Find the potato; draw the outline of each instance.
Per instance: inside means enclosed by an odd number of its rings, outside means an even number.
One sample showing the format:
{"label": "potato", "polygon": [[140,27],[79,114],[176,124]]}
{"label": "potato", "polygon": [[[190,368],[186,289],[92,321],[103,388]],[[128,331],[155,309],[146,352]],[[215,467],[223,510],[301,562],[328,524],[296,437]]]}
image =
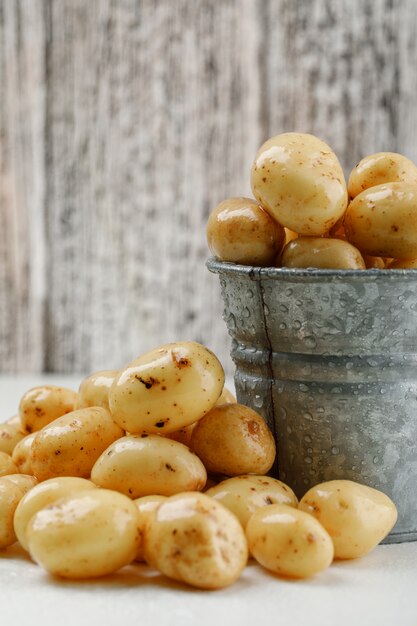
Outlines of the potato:
{"label": "potato", "polygon": [[271,138],[260,147],[253,164],[251,177],[253,194],[260,203],[280,224],[302,235],[314,236],[326,234],[343,214],[347,205],[347,191],[342,168],[336,156],[327,144],[312,135],[297,133],[285,133]]}
{"label": "potato", "polygon": [[22,492],[24,494],[31,490],[34,486],[38,484],[37,479],[33,476],[25,474],[19,474],[10,474],[3,477],[4,479],[9,481],[16,485]]}
{"label": "potato", "polygon": [[9,474],[14,474],[19,472],[19,471],[10,455],[4,452],[0,451],[0,477],[5,476]]}
{"label": "potato", "polygon": [[346,234],[349,241],[364,253],[373,256],[391,257],[402,259],[417,257],[417,186],[405,183],[388,183],[368,189],[356,196],[347,209],[344,222]]}
{"label": "potato", "polygon": [[191,447],[200,458],[209,472],[234,476],[244,474],[266,474],[273,464],[276,452],[274,439],[263,418],[250,408],[239,404],[230,404],[215,407],[204,416],[197,424],[192,434]]}
{"label": "potato", "polygon": [[4,452],[10,455],[12,454],[13,450],[17,443],[23,439],[27,433],[25,433],[23,429],[19,419],[17,423],[5,423],[0,425],[0,451]]}
{"label": "potato", "polygon": [[109,390],[115,378],[119,374],[119,370],[104,370],[102,371],[96,372],[87,377],[82,381],[78,392],[77,409],[97,406],[105,408],[109,411],[109,405],[108,398]]}
{"label": "potato", "polygon": [[46,425],[58,418],[74,410],[77,400],[78,394],[73,390],[62,387],[45,385],[31,389],[25,393],[20,402],[19,409],[19,413],[23,428],[29,433],[38,431]]}
{"label": "potato", "polygon": [[106,449],[95,463],[91,473],[91,479],[96,485],[121,492],[134,499],[148,495],[171,495],[185,491],[197,491],[202,489],[206,482],[207,475],[203,464],[198,457],[182,444],[164,437],[153,435],[133,435],[124,437],[115,442]]}
{"label": "potato", "polygon": [[348,191],[350,198],[353,198],[365,190],[372,187],[391,182],[403,182],[417,185],[417,167],[413,162],[401,154],[389,152],[382,152],[365,156],[351,172],[348,183]]}
{"label": "potato", "polygon": [[389,267],[389,269],[417,269],[417,258],[413,258],[415,259],[409,259],[397,260],[391,263]]}
{"label": "potato", "polygon": [[224,387],[222,392],[220,396],[215,405],[216,406],[222,405],[225,404],[235,404],[237,401],[235,396],[231,391]]}
{"label": "potato", "polygon": [[378,257],[366,255],[362,255],[365,265],[367,269],[385,269],[385,263],[383,258],[382,257]]}
{"label": "potato", "polygon": [[187,493],[170,497],[158,507],[145,527],[144,540],[144,554],[147,562],[168,577],[202,589],[216,589],[228,586],[237,580],[246,564],[248,556],[247,542],[242,527],[233,514],[216,501],[201,493]]}
{"label": "potato", "polygon": [[197,423],[198,422],[193,422],[195,423],[191,424],[171,433],[166,434],[165,436],[170,439],[178,442],[191,448],[191,441],[192,433]]}
{"label": "potato", "polygon": [[31,449],[31,466],[33,473],[40,481],[57,476],[75,476],[88,478],[95,462],[102,452],[114,441],[124,435],[123,431],[112,419],[111,415],[106,409],[99,407],[91,407],[74,411],[53,421],[36,434]]}
{"label": "potato", "polygon": [[338,269],[365,269],[365,263],[359,251],[354,246],[347,242],[336,238],[328,238],[304,237],[300,237],[290,242],[284,249],[281,260],[282,267],[301,268]]}
{"label": "potato", "polygon": [[244,529],[248,521],[252,514],[259,508],[274,504],[283,504],[294,507],[298,507],[298,500],[291,488],[286,485],[282,482],[274,478],[267,476],[244,475],[228,479],[221,482],[206,491],[206,495],[211,497],[222,504],[232,512],[239,520]]}
{"label": "potato", "polygon": [[37,433],[35,432],[26,436],[16,444],[12,454],[12,459],[20,473],[29,474],[29,475],[33,474],[32,468],[31,457],[31,452],[33,441]]}
{"label": "potato", "polygon": [[333,540],[335,551],[335,558],[342,559],[351,559],[360,557],[371,551],[392,529],[397,519],[397,510],[391,499],[380,491],[349,480],[335,480],[319,484],[312,488],[304,495],[299,504],[300,509],[314,516],[326,529]]}
{"label": "potato", "polygon": [[130,563],[136,555],[140,539],[136,507],[130,499],[113,491],[94,489],[72,494],[59,500],[37,512],[32,518],[27,527],[27,538],[31,557],[53,575],[71,579],[76,578],[82,579],[107,575]]}
{"label": "potato", "polygon": [[258,266],[267,266],[273,265],[275,257],[279,254],[284,244],[285,236],[283,227],[274,220],[255,200],[241,197],[227,199],[220,203],[210,214],[207,225],[207,240],[209,248],[212,254],[221,260],[235,263]]}
{"label": "potato", "polygon": [[28,545],[26,532],[29,523],[33,516],[40,510],[60,499],[71,494],[96,488],[94,484],[90,481],[82,478],[70,477],[61,477],[47,480],[35,486],[28,492],[24,495],[16,509],[14,517],[14,530],[21,545],[28,552]]}
{"label": "potato", "polygon": [[15,543],[16,537],[13,526],[13,519],[16,508],[23,495],[23,491],[14,483],[4,478],[0,478],[0,549],[3,549]]}
{"label": "potato", "polygon": [[164,434],[176,431],[198,420],[214,406],[222,391],[224,383],[224,373],[221,365],[213,353],[200,344],[193,342],[179,342],[165,345],[149,352],[135,360],[117,376],[109,392],[109,404],[114,420],[123,428],[133,434],[145,432],[152,434]]}
{"label": "potato", "polygon": [[246,533],[250,552],[262,566],[280,576],[290,578],[307,578],[327,568],[332,562],[334,553],[332,540],[327,532],[315,518],[297,509],[292,508],[285,505],[275,504],[259,509],[253,513],[246,526]]}
{"label": "potato", "polygon": [[145,561],[143,546],[143,538],[146,526],[153,514],[155,510],[159,507],[161,503],[167,500],[167,496],[155,495],[150,495],[133,500],[138,510],[138,527],[141,538],[141,540],[135,559],[137,561]]}

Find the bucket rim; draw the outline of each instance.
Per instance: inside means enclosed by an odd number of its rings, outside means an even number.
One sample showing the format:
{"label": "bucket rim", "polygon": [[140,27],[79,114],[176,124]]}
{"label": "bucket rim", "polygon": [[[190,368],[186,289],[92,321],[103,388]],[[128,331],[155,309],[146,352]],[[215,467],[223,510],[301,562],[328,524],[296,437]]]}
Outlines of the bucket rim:
{"label": "bucket rim", "polygon": [[417,282],[417,269],[345,269],[347,270],[340,269],[294,268],[260,267],[255,266],[238,264],[230,262],[221,261],[214,257],[210,257],[206,262],[206,266],[211,273],[220,274],[246,276],[253,281],[259,281],[265,279],[280,280],[303,279],[308,279],[316,281],[322,281],[335,280],[339,281],[380,282],[387,282],[396,281],[399,279],[414,283]]}

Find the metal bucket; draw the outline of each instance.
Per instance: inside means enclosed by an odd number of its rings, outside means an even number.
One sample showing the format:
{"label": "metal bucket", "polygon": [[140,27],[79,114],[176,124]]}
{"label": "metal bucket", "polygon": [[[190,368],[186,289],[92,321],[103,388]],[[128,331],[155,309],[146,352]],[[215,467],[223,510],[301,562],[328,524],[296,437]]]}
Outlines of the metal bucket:
{"label": "metal bucket", "polygon": [[231,355],[236,365],[235,383],[238,400],[262,414],[275,436],[277,444],[277,464],[272,473],[290,485],[300,498],[312,485],[341,477],[369,485],[387,493],[398,506],[399,520],[385,543],[417,540],[417,270],[301,270],[274,268],[257,268],[209,260],[207,266],[210,271],[219,274],[224,304],[224,318],[233,341]]}

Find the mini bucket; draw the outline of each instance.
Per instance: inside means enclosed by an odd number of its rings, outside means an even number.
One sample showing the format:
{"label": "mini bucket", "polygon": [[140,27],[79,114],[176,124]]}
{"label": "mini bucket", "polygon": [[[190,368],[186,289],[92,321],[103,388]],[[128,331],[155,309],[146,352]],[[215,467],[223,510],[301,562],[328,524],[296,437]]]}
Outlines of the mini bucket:
{"label": "mini bucket", "polygon": [[238,401],[252,408],[262,415],[274,434],[277,446],[277,461],[271,473],[292,487],[299,498],[314,484],[335,479],[350,479],[383,491],[393,499],[398,509],[398,522],[385,542],[390,543],[417,540],[417,270],[327,270],[250,267],[210,259],[207,263],[208,270],[219,275],[224,305],[224,319],[232,339],[231,356],[236,366],[235,383]]}

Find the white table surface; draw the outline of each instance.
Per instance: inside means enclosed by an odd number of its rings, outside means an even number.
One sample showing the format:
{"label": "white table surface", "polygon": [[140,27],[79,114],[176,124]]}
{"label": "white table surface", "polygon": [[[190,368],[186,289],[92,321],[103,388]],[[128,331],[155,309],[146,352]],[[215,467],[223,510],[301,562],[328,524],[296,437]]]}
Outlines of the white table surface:
{"label": "white table surface", "polygon": [[[417,543],[381,546],[361,560],[335,563],[326,571],[307,581],[285,581],[269,574],[251,561],[236,585],[223,590],[204,592],[173,583],[143,565],[134,565],[124,568],[112,576],[87,582],[70,582],[55,580],[32,562],[17,544],[0,553],[0,626],[19,626],[23,624],[50,626],[118,625],[163,626],[253,625],[267,620],[277,625],[308,626],[417,626]],[[77,387],[79,377],[55,376],[0,377],[0,421],[4,421],[15,412],[20,396],[29,388],[42,382]]]}

